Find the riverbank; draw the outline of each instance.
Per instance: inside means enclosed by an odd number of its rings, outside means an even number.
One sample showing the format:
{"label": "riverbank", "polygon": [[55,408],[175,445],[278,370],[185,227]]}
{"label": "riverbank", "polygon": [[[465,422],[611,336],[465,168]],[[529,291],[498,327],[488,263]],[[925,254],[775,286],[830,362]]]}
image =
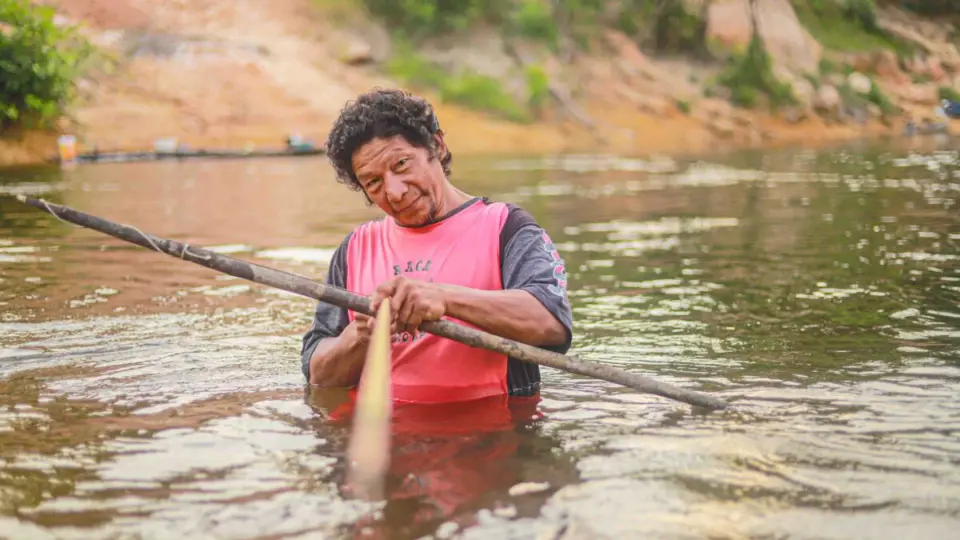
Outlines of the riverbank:
{"label": "riverbank", "polygon": [[[456,36],[424,41],[413,52],[403,51],[376,19],[332,0],[276,0],[270,3],[206,0],[193,2],[147,3],[132,0],[44,0],[56,6],[62,21],[80,26],[87,37],[111,59],[111,66],[79,82],[81,95],[60,131],[78,136],[78,150],[150,150],[157,139],[175,138],[182,144],[202,149],[278,148],[292,132],[321,143],[343,103],[374,86],[401,86],[430,97],[451,144],[461,154],[613,153],[631,155],[688,153],[727,148],[811,145],[901,133],[908,118],[930,119],[943,88],[960,88],[960,58],[947,25],[888,8],[877,13],[881,25],[923,45],[923,54],[898,58],[881,44],[841,43],[807,32],[810,15],[784,0],[769,2],[760,11],[760,21],[777,20],[777,34],[759,28],[780,79],[788,82],[797,102],[789,107],[733,107],[729,89],[716,85],[724,65],[680,56],[645,54],[632,37],[612,28],[597,33],[589,48],[567,58],[533,39],[506,36],[492,28],[477,27]],[[703,14],[708,39],[735,48],[749,40],[749,18],[744,15],[745,0],[727,0],[711,3]],[[0,165],[45,162],[56,155],[56,133],[33,133],[0,138]],[[530,115],[524,100],[533,99],[530,69],[543,75],[539,111]]]}

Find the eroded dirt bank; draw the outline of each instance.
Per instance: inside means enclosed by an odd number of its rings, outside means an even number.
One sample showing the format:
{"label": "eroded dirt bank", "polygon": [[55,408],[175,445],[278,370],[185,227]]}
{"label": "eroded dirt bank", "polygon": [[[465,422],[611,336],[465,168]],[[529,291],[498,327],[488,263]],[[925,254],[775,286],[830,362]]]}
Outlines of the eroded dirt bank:
{"label": "eroded dirt bank", "polygon": [[[893,10],[882,11],[880,21],[909,39],[924,42],[925,53],[904,71],[884,50],[842,55],[828,52],[803,29],[787,0],[772,0],[760,14],[779,25],[763,34],[780,74],[792,84],[801,104],[776,114],[735,108],[724,97],[704,97],[704,86],[720,67],[679,59],[654,59],[644,54],[624,35],[610,30],[599,38],[597,52],[563,62],[528,43],[506,43],[495,34],[477,32],[418,51],[426,58],[443,61],[452,70],[465,66],[501,80],[510,87],[517,58],[536,58],[545,68],[559,97],[557,104],[536,121],[518,124],[468,107],[434,100],[451,145],[462,153],[616,152],[626,154],[669,153],[749,145],[811,144],[901,131],[907,117],[931,118],[941,86],[960,87],[960,56],[944,26]],[[157,138],[172,137],[194,147],[280,146],[290,132],[321,141],[343,103],[373,86],[407,86],[385,74],[384,63],[391,53],[391,41],[384,29],[362,18],[337,16],[311,0],[178,0],[160,3],[143,0],[47,0],[66,21],[80,24],[95,43],[114,58],[116,64],[82,82],[83,95],[62,130],[78,135],[81,149],[149,149]],[[881,122],[879,112],[868,108],[863,115],[850,114],[839,99],[837,87],[863,85],[866,72],[906,114]],[[742,0],[716,0],[708,16],[710,39],[736,43],[748,39]],[[33,133],[0,141],[0,164],[22,163],[45,160],[55,154],[55,134]],[[825,58],[857,67],[852,73],[826,75],[816,88],[797,73],[816,68]]]}

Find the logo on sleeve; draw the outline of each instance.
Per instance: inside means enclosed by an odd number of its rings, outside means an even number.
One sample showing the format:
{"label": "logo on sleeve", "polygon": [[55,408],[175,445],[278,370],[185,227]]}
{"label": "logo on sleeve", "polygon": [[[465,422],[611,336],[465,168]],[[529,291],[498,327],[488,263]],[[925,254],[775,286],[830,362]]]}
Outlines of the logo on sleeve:
{"label": "logo on sleeve", "polygon": [[556,282],[556,285],[551,284],[548,288],[553,294],[563,297],[567,288],[567,275],[565,269],[565,264],[546,231],[542,231],[543,249],[549,254],[553,260],[553,276]]}

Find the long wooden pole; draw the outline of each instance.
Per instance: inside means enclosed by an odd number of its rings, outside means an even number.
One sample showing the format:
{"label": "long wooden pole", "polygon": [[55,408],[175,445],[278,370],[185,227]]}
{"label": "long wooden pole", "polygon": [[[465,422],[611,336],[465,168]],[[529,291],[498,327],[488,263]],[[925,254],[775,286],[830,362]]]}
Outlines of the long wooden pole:
{"label": "long wooden pole", "polygon": [[[187,244],[146,234],[135,227],[116,223],[64,206],[33,198],[17,195],[21,202],[47,212],[62,220],[101,232],[110,236],[233,276],[269,286],[371,316],[376,316],[369,306],[369,298],[300,276],[237,259]],[[424,322],[419,330],[463,343],[473,347],[486,349],[528,362],[580,375],[601,379],[628,387],[641,392],[653,394],[708,409],[725,409],[729,404],[719,398],[654,380],[641,375],[624,371],[611,366],[589,362],[508,339],[446,320]]]}

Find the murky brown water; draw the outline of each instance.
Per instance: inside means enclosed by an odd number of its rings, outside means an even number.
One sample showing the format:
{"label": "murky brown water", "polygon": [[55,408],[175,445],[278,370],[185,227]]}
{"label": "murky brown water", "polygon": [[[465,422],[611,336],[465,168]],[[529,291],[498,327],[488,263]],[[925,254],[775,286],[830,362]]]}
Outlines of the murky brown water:
{"label": "murky brown water", "polygon": [[[324,159],[109,165],[0,172],[0,538],[338,538],[364,535],[398,538],[955,538],[960,527],[960,164],[956,150],[860,148],[842,151],[747,154],[697,162],[611,160],[598,158],[457,163],[455,180],[470,192],[523,204],[551,231],[568,263],[577,328],[575,353],[730,399],[736,410],[700,416],[681,404],[547,369],[541,403],[411,412],[395,441],[391,501],[384,507],[363,504],[341,495],[347,427],[334,419],[342,394],[305,394],[298,358],[300,335],[310,323],[312,301],[237,280],[66,224],[11,200],[9,194],[30,193],[163,236],[208,247],[320,279],[333,248],[354,225],[376,213],[331,178]],[[510,488],[548,482],[546,490],[524,494]]]}

